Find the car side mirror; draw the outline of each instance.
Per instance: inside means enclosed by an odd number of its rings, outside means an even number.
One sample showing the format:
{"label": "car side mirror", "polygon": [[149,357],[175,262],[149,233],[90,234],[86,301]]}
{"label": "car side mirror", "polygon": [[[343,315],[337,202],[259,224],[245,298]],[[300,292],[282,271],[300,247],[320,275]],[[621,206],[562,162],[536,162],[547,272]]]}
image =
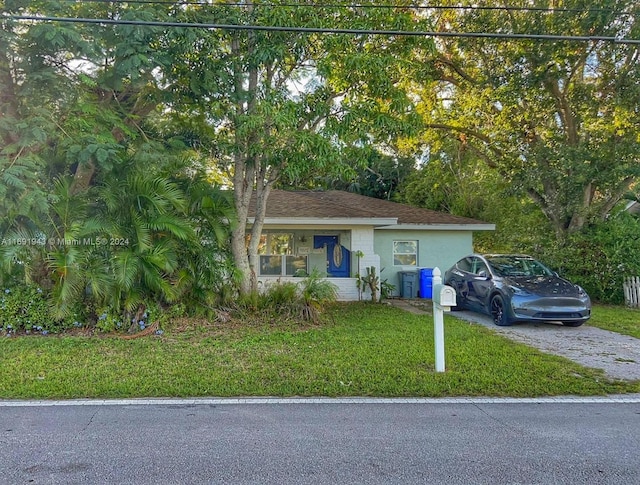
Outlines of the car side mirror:
{"label": "car side mirror", "polygon": [[485,270],[480,270],[477,275],[479,276],[477,277],[488,280],[489,278],[489,276]]}

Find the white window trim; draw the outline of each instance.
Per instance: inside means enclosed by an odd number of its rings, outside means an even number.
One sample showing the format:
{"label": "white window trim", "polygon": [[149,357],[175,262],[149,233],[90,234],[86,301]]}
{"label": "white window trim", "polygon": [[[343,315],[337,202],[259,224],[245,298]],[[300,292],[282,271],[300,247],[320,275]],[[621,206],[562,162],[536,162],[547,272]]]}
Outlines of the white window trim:
{"label": "white window trim", "polygon": [[[410,240],[392,240],[392,260],[395,267],[405,267],[403,266],[418,267],[419,265],[419,241],[414,239]],[[397,243],[415,243],[415,253],[396,253],[395,251]],[[416,263],[415,265],[405,264],[396,264],[396,255],[408,255],[411,254],[415,254],[415,259]]]}

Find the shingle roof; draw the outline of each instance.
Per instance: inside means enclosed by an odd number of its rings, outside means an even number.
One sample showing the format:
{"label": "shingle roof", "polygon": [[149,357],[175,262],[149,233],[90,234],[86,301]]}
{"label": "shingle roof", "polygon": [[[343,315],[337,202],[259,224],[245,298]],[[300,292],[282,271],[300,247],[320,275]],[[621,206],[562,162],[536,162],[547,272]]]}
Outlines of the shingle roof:
{"label": "shingle roof", "polygon": [[[268,198],[266,214],[266,218],[352,218],[397,218],[397,224],[442,225],[487,225],[487,223],[469,218],[457,216],[445,213],[369,197],[349,192],[333,190],[329,191],[295,191],[273,190]],[[255,201],[253,201],[249,213],[250,218],[255,215]]]}

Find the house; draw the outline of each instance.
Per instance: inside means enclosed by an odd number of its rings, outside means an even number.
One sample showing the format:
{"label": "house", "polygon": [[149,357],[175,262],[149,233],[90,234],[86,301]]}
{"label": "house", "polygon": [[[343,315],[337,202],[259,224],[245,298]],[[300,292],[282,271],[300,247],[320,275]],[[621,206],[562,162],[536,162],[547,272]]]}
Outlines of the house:
{"label": "house", "polygon": [[[337,286],[340,300],[370,299],[371,295],[360,293],[356,283],[358,274],[365,275],[367,267],[375,267],[379,279],[395,286],[394,296],[418,297],[419,285],[417,281],[410,295],[406,294],[406,278],[417,280],[411,274],[422,268],[439,267],[443,272],[463,256],[472,252],[473,231],[495,230],[495,225],[476,220],[341,191],[295,191],[273,190],[269,196],[259,252],[258,284],[265,285],[275,281],[295,281],[317,269]],[[254,222],[255,201],[249,212],[249,226]]]}

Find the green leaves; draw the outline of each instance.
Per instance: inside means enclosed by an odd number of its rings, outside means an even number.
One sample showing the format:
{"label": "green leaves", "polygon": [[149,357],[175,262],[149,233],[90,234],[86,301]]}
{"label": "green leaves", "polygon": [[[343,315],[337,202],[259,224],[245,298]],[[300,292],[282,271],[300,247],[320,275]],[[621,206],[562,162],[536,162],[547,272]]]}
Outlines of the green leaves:
{"label": "green leaves", "polygon": [[[640,83],[640,70],[633,59],[638,48],[599,42],[551,42],[528,40],[451,39],[442,42],[441,54],[436,61],[440,76],[439,97],[424,95],[425,105],[421,110],[427,126],[448,131],[451,138],[464,138],[463,145],[477,154],[524,195],[530,196],[552,223],[559,237],[568,232],[579,231],[588,222],[604,218],[633,181],[639,146],[632,126],[640,126],[639,116],[619,107],[634,104],[622,85]],[[623,36],[624,24],[614,14],[632,8],[630,2],[624,1],[612,11],[609,4],[583,6],[581,2],[571,2],[564,7],[575,10],[574,15],[564,11],[555,12],[509,11],[508,16],[497,10],[471,11],[449,10],[446,21],[452,30],[482,32],[505,32],[538,34]]]}

